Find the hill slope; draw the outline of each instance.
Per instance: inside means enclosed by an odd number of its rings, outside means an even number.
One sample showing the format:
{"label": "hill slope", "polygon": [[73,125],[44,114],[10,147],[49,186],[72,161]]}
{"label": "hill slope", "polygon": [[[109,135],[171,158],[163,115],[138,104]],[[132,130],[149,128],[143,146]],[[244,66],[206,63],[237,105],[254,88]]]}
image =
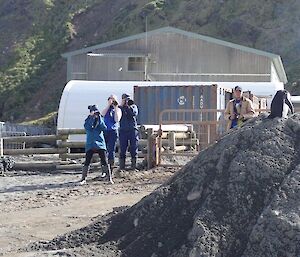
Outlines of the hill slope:
{"label": "hill slope", "polygon": [[[279,0],[274,1],[268,0],[262,2],[258,0],[249,1],[223,0],[192,0],[186,1],[172,0],[155,0],[151,1],[141,0],[91,0],[81,1],[77,0],[69,1],[53,0],[33,1],[11,0],[1,0],[0,5],[0,34],[6,36],[0,38],[0,102],[0,119],[21,120],[35,118],[57,109],[60,96],[66,80],[66,64],[59,54],[69,51],[144,31],[145,23],[145,17],[147,16],[149,30],[168,25],[240,44],[275,53],[281,55],[286,69],[290,85],[294,82],[300,81],[300,17],[300,1],[294,0],[287,1]],[[299,87],[291,87],[292,92],[300,93]]]}

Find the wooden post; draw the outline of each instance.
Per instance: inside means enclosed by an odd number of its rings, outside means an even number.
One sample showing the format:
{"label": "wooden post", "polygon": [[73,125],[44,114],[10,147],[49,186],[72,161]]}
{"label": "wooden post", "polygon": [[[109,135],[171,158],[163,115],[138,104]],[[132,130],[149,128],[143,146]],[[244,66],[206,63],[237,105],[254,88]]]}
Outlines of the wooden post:
{"label": "wooden post", "polygon": [[152,128],[148,128],[147,131],[147,169],[151,169],[153,166],[153,158],[154,160],[153,150],[154,146],[153,141],[153,130]]}
{"label": "wooden post", "polygon": [[160,164],[160,158],[159,153],[160,155],[160,149],[159,151],[160,143],[159,138],[157,135],[155,138],[155,164],[156,166]]}
{"label": "wooden post", "polygon": [[62,161],[66,161],[67,160],[67,156],[66,154],[70,153],[70,148],[64,146],[67,144],[68,136],[69,135],[62,135],[61,133],[61,141],[62,142],[58,143],[58,147],[62,149],[65,148],[65,149],[64,153],[60,154],[59,153],[59,157]]}
{"label": "wooden post", "polygon": [[158,161],[157,165],[160,165],[161,164],[161,160],[162,146],[162,125],[160,122],[158,131],[157,135],[158,135],[157,141],[158,141],[157,143],[158,149],[157,153],[158,157]]}
{"label": "wooden post", "polygon": [[210,124],[208,124],[207,129],[207,144],[210,145],[211,139],[211,134],[210,136],[211,133],[210,128]]}
{"label": "wooden post", "polygon": [[169,141],[169,144],[170,150],[175,151],[176,145],[176,136],[175,132],[169,132],[169,139],[168,137]]}
{"label": "wooden post", "polygon": [[191,134],[191,140],[193,140],[193,139],[197,141],[195,142],[197,142],[193,148],[194,151],[199,151],[199,140],[197,140],[197,135],[195,131],[192,131]]}

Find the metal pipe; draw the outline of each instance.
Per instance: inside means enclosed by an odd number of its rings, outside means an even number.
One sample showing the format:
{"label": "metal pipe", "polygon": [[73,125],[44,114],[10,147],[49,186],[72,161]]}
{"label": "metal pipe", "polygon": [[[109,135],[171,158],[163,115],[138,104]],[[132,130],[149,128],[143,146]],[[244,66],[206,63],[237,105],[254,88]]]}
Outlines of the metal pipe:
{"label": "metal pipe", "polygon": [[0,141],[0,157],[3,157],[4,155],[4,148],[3,139],[1,136]]}

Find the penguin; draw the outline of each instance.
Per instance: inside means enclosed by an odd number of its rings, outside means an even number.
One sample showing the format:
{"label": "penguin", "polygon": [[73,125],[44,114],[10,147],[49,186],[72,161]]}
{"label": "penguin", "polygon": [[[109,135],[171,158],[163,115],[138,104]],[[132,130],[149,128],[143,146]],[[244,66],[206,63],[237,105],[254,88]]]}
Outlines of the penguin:
{"label": "penguin", "polygon": [[287,118],[289,109],[292,114],[293,114],[294,112],[294,108],[291,100],[291,96],[289,92],[286,90],[278,90],[275,95],[271,103],[271,112],[268,118],[273,118],[278,117]]}

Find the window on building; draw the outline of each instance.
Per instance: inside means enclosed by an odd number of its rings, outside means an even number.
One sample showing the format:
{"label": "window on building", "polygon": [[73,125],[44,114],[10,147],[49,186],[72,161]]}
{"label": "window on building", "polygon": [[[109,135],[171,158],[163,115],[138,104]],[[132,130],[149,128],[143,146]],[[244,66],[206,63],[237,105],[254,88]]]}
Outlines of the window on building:
{"label": "window on building", "polygon": [[145,58],[143,57],[129,57],[128,60],[128,71],[144,71],[145,67]]}

